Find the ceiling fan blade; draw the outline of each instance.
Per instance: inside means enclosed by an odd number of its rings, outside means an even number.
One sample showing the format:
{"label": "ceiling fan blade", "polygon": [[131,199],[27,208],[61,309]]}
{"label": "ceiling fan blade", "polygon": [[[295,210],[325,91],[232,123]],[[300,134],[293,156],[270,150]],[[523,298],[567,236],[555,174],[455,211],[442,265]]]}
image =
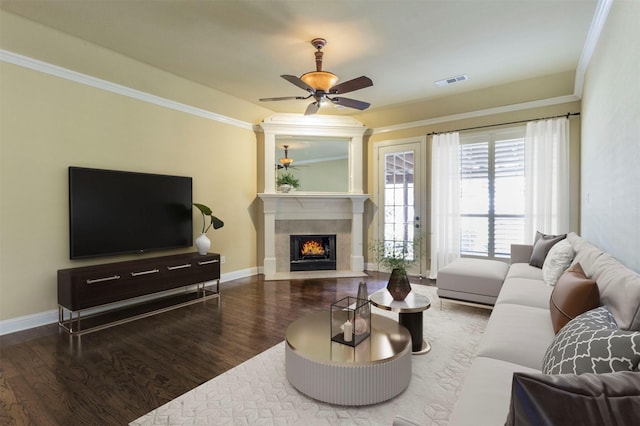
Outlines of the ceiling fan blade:
{"label": "ceiling fan blade", "polygon": [[309,105],[306,110],[304,114],[305,115],[310,115],[314,114],[318,111],[320,106],[320,102],[317,101],[310,104]]}
{"label": "ceiling fan blade", "polygon": [[371,79],[365,76],[362,76],[339,84],[332,87],[329,91],[330,94],[339,94],[346,93],[368,87],[374,85]]}
{"label": "ceiling fan blade", "polygon": [[343,106],[360,110],[366,110],[370,105],[370,103],[365,102],[353,99],[341,97],[335,97],[329,99],[335,104]]}
{"label": "ceiling fan blade", "polygon": [[300,96],[278,97],[266,98],[262,98],[258,100],[262,101],[272,101],[291,100],[302,100],[307,99],[312,95],[310,95],[306,97]]}
{"label": "ceiling fan blade", "polygon": [[315,89],[296,76],[290,75],[281,75],[281,77],[300,88],[312,94],[314,94],[315,93]]}

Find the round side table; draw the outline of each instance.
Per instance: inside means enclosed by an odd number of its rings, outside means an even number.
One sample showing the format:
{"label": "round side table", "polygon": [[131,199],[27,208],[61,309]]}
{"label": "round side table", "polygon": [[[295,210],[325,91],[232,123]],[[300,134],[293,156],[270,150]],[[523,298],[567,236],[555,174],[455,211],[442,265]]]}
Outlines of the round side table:
{"label": "round side table", "polygon": [[431,346],[429,342],[423,338],[423,312],[431,307],[431,303],[429,298],[423,295],[418,294],[414,291],[410,292],[405,299],[401,301],[395,300],[386,288],[373,293],[369,297],[371,304],[381,309],[399,313],[399,323],[405,326],[410,332],[412,339],[412,348],[413,354],[423,354],[427,353],[431,350]]}

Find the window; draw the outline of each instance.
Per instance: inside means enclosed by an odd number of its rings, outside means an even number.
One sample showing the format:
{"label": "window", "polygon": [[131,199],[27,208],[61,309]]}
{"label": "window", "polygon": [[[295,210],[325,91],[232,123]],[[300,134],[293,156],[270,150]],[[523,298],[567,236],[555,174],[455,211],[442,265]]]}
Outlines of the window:
{"label": "window", "polygon": [[510,244],[523,242],[525,205],[524,193],[525,183],[524,175],[525,127],[521,127],[490,133],[475,133],[461,136],[460,159],[461,170],[460,195],[460,209],[461,255],[488,258],[492,259],[510,257]]}

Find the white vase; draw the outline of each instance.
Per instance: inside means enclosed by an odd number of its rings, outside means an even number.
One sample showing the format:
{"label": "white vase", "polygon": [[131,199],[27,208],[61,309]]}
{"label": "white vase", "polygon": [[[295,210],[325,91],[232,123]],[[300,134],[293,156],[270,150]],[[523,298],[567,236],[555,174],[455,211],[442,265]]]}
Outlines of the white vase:
{"label": "white vase", "polygon": [[206,236],[207,235],[203,233],[195,239],[195,245],[200,255],[206,255],[211,245],[211,240]]}
{"label": "white vase", "polygon": [[283,184],[279,186],[280,191],[286,193],[288,193],[292,188],[292,186],[288,184]]}

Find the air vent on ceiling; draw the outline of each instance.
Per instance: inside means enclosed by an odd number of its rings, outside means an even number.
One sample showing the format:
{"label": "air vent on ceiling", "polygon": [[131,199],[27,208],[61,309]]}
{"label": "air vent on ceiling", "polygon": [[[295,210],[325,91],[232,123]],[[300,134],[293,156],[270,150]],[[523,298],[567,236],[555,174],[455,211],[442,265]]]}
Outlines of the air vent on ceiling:
{"label": "air vent on ceiling", "polygon": [[455,83],[458,82],[465,81],[469,78],[465,75],[459,75],[461,76],[457,76],[437,81],[434,83],[439,87],[440,87]]}

